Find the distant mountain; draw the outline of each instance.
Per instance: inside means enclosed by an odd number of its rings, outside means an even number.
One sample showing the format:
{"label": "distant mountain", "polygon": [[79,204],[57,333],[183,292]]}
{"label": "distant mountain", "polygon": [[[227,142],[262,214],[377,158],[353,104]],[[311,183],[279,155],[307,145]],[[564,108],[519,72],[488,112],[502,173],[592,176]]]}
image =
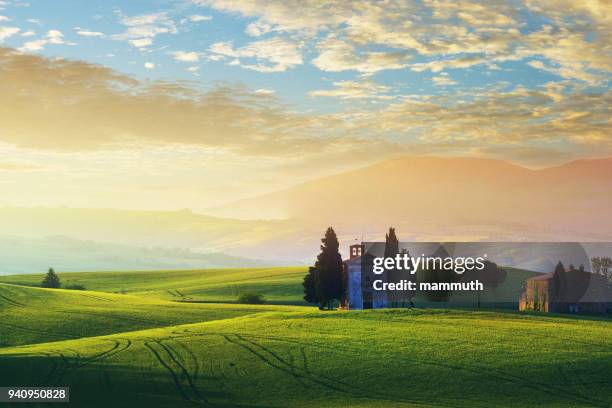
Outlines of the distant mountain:
{"label": "distant mountain", "polygon": [[[216,215],[250,218],[262,213],[272,216],[276,214],[287,214],[290,218],[307,222],[315,221],[341,226],[360,227],[368,233],[371,225],[377,225],[379,229],[389,225],[406,225],[405,233],[435,232],[436,228],[442,234],[453,231],[496,239],[505,236],[504,231],[517,238],[534,239],[534,235],[546,239],[566,240],[587,239],[612,239],[612,158],[574,161],[561,166],[538,170],[532,170],[497,160],[458,158],[409,157],[386,161],[368,167],[307,182],[288,189],[233,203],[213,210]],[[490,236],[496,229],[502,236]]]}
{"label": "distant mountain", "polygon": [[58,236],[42,238],[24,238],[0,236],[0,275],[28,273],[41,273],[52,267],[59,271],[77,271],[150,270],[231,267],[248,267],[277,265],[278,261],[270,262],[230,256],[220,253],[198,253],[187,249],[173,248],[143,248],[123,245],[84,241]]}

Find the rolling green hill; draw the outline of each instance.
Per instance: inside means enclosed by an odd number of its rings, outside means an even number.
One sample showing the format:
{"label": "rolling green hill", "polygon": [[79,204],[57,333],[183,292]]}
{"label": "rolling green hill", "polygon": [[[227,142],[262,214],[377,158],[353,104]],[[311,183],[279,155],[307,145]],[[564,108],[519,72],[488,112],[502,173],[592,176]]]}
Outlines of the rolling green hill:
{"label": "rolling green hill", "polygon": [[18,385],[70,385],[73,405],[87,407],[191,407],[478,407],[609,407],[612,402],[612,326],[611,321],[511,313],[416,309],[339,312],[300,311],[270,312],[193,324],[27,346],[0,348],[0,383]]}
{"label": "rolling green hill", "polygon": [[[275,267],[271,268],[236,268],[166,271],[99,272],[60,273],[63,285],[78,284],[83,285],[89,290],[116,293],[126,293],[151,298],[157,298],[173,300],[189,300],[215,302],[235,302],[240,292],[255,292],[264,294],[268,303],[285,304],[306,304],[302,299],[303,295],[302,280],[307,271],[307,267]],[[0,282],[30,286],[39,286],[43,277],[42,273],[33,275],[0,276]]]}
{"label": "rolling green hill", "polygon": [[265,311],[288,309],[270,305],[252,306],[236,304],[199,304],[172,302],[160,299],[97,292],[33,288],[0,284],[0,347],[19,345],[93,336],[187,323],[230,318]]}
{"label": "rolling green hill", "polygon": [[[170,300],[235,303],[239,292],[256,292],[264,295],[268,303],[277,304],[304,305],[302,281],[307,271],[307,267],[274,267],[272,268],[234,268],[191,270],[106,272],[60,273],[63,285],[80,284],[90,290],[114,293],[130,294],[144,297]],[[482,303],[495,304],[495,299],[511,299],[517,303],[523,281],[538,273],[514,268],[506,268],[509,277],[494,292],[488,291],[482,295]],[[40,286],[43,274],[26,275],[0,276],[0,282],[30,286]],[[455,303],[460,302],[462,306],[471,307],[476,305],[476,296],[463,294],[454,296]],[[419,298],[416,303],[429,306],[444,306],[429,303]]]}

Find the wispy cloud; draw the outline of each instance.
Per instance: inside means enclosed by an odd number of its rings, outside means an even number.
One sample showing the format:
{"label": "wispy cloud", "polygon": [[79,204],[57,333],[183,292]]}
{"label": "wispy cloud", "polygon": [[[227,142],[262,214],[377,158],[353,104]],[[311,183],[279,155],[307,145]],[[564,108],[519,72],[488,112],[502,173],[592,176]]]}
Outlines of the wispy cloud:
{"label": "wispy cloud", "polygon": [[128,29],[124,32],[114,36],[115,39],[122,40],[127,40],[129,44],[137,48],[144,48],[153,44],[155,37],[162,34],[176,34],[178,30],[174,22],[165,11],[156,13],[144,14],[133,16],[126,16],[120,13],[120,23]]}
{"label": "wispy cloud", "polygon": [[210,16],[195,14],[194,15],[190,15],[188,18],[189,21],[194,22],[201,22],[208,21],[212,20],[212,17]]}
{"label": "wispy cloud", "polygon": [[[320,70],[336,72],[352,70],[367,74],[404,68],[409,60],[419,56],[427,59],[410,66],[415,71],[430,70],[440,73],[444,68],[465,69],[481,64],[486,66],[533,57],[541,57],[548,60],[547,70],[564,78],[591,83],[601,82],[612,69],[612,44],[607,40],[612,34],[612,3],[602,0],[583,2],[572,0],[525,1],[514,3],[498,0],[487,2],[472,0],[460,1],[436,0],[393,2],[331,0],[322,8],[317,0],[293,0],[281,2],[270,2],[263,0],[191,0],[196,4],[209,6],[223,12],[236,13],[256,20],[248,25],[246,31],[254,37],[273,32],[290,36],[298,35],[315,45],[319,53],[312,61]],[[535,25],[526,21],[530,14],[550,23],[543,26]],[[372,51],[376,47],[383,47],[387,50]]]}
{"label": "wispy cloud", "polygon": [[200,57],[198,53],[197,52],[189,51],[176,51],[171,54],[174,56],[175,61],[186,62],[195,62],[199,61]]}
{"label": "wispy cloud", "polygon": [[21,28],[15,27],[0,27],[0,43],[18,33],[19,33],[20,29]]}
{"label": "wispy cloud", "polygon": [[446,86],[455,85],[458,83],[457,82],[451,79],[448,75],[449,74],[442,72],[439,76],[433,77],[432,78],[434,85],[439,86]]}
{"label": "wispy cloud", "polygon": [[64,36],[62,32],[58,30],[49,30],[45,36],[39,39],[27,42],[23,44],[23,46],[19,48],[20,51],[27,52],[31,52],[40,51],[44,49],[46,45],[50,44],[54,45],[71,44],[64,40]]}
{"label": "wispy cloud", "polygon": [[103,37],[106,35],[105,34],[101,32],[84,29],[77,27],[75,29],[77,35],[85,37]]}
{"label": "wispy cloud", "polygon": [[210,53],[216,56],[229,59],[231,65],[238,65],[244,68],[266,73],[277,72],[282,72],[303,63],[303,58],[301,53],[299,44],[279,38],[268,39],[252,42],[242,47],[235,48],[231,42],[218,42],[211,45],[209,49]]}
{"label": "wispy cloud", "polygon": [[390,99],[393,97],[387,94],[390,90],[390,87],[379,84],[366,80],[359,81],[338,81],[333,83],[334,87],[333,89],[323,90],[316,90],[308,92],[309,96],[318,97],[333,97],[343,99],[368,99],[372,100],[377,99]]}

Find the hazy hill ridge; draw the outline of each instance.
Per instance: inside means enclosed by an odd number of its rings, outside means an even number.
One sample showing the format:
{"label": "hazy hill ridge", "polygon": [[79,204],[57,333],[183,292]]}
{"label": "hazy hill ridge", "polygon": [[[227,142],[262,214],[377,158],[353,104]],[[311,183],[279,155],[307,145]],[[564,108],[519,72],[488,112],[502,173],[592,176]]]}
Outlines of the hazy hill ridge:
{"label": "hazy hill ridge", "polygon": [[389,226],[395,226],[402,241],[612,241],[612,158],[581,160],[540,170],[532,170],[498,160],[455,158],[410,157],[385,161],[363,168],[309,181],[287,189],[236,202],[212,210],[208,216],[188,211],[150,211],[56,208],[0,208],[1,234],[19,237],[38,238],[59,235],[74,239],[151,248],[183,248],[203,253],[223,253],[242,258],[310,262],[318,249],[319,239],[327,226],[334,226],[340,237],[343,249],[356,240],[380,240]]}

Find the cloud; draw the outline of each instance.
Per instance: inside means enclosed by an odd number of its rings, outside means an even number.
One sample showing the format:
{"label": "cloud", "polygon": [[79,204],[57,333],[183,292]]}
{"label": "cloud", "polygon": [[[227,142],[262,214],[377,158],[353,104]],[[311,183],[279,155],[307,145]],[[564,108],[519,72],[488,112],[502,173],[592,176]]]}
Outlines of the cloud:
{"label": "cloud", "polygon": [[104,67],[83,62],[58,59],[51,59],[0,48],[0,82],[4,85],[0,96],[0,103],[5,109],[0,110],[0,142],[41,150],[80,151],[117,148],[123,148],[127,145],[179,145],[209,147],[247,154],[279,154],[284,155],[318,151],[321,147],[306,131],[310,121],[309,117],[287,112],[269,94],[253,93],[240,86],[217,85],[205,90],[188,88],[179,83],[165,82],[142,82]]}
{"label": "cloud", "polygon": [[32,52],[39,51],[43,50],[46,45],[51,44],[55,45],[70,44],[64,40],[64,36],[62,32],[58,30],[49,30],[45,36],[37,40],[29,41],[23,44],[23,46],[19,48],[20,51],[27,52]]}
{"label": "cloud", "polygon": [[213,20],[211,16],[200,15],[196,14],[188,17],[188,20],[192,22],[200,22]]}
{"label": "cloud", "polygon": [[51,59],[0,48],[0,82],[3,86],[0,101],[0,142],[23,148],[45,151],[96,151],[102,149],[138,149],[142,146],[182,146],[228,152],[238,157],[260,155],[280,160],[320,160],[324,157],[344,158],[352,160],[356,157],[381,159],[397,152],[408,151],[425,153],[469,155],[476,152],[518,161],[530,150],[540,152],[544,161],[548,152],[563,152],[566,157],[573,155],[612,155],[612,141],[609,135],[612,94],[607,90],[596,90],[567,81],[553,82],[531,90],[519,86],[509,90],[494,88],[466,92],[461,89],[438,95],[399,95],[386,86],[370,80],[356,81],[335,81],[332,88],[312,91],[310,96],[373,101],[383,97],[389,102],[385,104],[350,104],[345,111],[330,113],[301,112],[283,105],[276,96],[264,88],[253,92],[240,85],[204,84],[192,89],[185,83],[140,81],[101,66],[77,61]]}
{"label": "cloud", "polygon": [[360,81],[338,81],[333,83],[335,89],[323,90],[318,90],[310,91],[307,95],[314,97],[333,97],[343,99],[391,99],[392,97],[386,94],[390,91],[390,87],[374,83],[374,82],[366,80]]}
{"label": "cloud", "polygon": [[155,69],[156,66],[155,63],[149,62],[145,62],[144,64],[144,68],[148,69],[149,70]]}
{"label": "cloud", "polygon": [[11,20],[8,17],[1,15],[0,16],[0,22],[5,22]]}
{"label": "cloud", "polygon": [[348,71],[357,71],[366,74],[372,74],[384,70],[404,68],[407,64],[408,57],[403,53],[391,52],[377,52],[371,51],[358,54],[354,47],[343,41],[334,39],[330,39],[321,43],[318,47],[320,54],[312,62],[316,67],[323,71],[335,72]]}
{"label": "cloud", "polygon": [[120,23],[128,28],[124,33],[113,36],[114,39],[121,40],[127,40],[129,44],[137,48],[144,48],[153,44],[155,37],[162,34],[176,34],[178,31],[174,22],[165,11],[157,13],[144,14],[133,16],[126,16],[120,13]]}
{"label": "cloud", "polygon": [[445,73],[442,73],[441,75],[434,77],[432,77],[432,80],[435,86],[446,86],[455,85],[458,83],[447,76],[449,75]]}
{"label": "cloud", "polygon": [[150,46],[153,42],[152,38],[140,38],[142,39],[138,39],[128,40],[129,44],[137,48],[144,48]]}
{"label": "cloud", "polygon": [[606,80],[612,70],[612,43],[608,40],[612,35],[612,3],[605,0],[578,1],[574,0],[527,0],[516,2],[493,0],[485,2],[474,0],[431,0],[394,2],[329,0],[322,6],[319,0],[291,0],[280,2],[271,2],[264,0],[192,0],[193,3],[255,20],[246,26],[247,34],[257,37],[271,33],[284,38],[299,38],[319,51],[312,63],[321,70],[330,72],[355,71],[365,74],[406,68],[408,59],[413,61],[420,57],[410,69],[440,72],[446,68],[465,69],[482,64],[488,66],[530,58],[545,58],[551,71],[564,78],[588,83],[593,85]]}
{"label": "cloud", "polygon": [[78,34],[76,35],[87,37],[104,37],[105,34],[101,32],[94,31],[82,29],[77,29],[76,33]]}
{"label": "cloud", "polygon": [[0,43],[18,33],[21,30],[17,27],[0,27]]}
{"label": "cloud", "polygon": [[198,53],[196,52],[181,51],[177,51],[172,53],[173,56],[176,61],[187,62],[195,62],[199,61],[200,58]]}
{"label": "cloud", "polygon": [[275,72],[282,72],[294,67],[303,63],[303,60],[299,44],[279,38],[273,38],[264,40],[255,41],[241,47],[235,48],[232,42],[218,42],[211,45],[209,50],[212,55],[227,58],[231,58],[230,65],[238,65],[244,68],[266,73]]}

